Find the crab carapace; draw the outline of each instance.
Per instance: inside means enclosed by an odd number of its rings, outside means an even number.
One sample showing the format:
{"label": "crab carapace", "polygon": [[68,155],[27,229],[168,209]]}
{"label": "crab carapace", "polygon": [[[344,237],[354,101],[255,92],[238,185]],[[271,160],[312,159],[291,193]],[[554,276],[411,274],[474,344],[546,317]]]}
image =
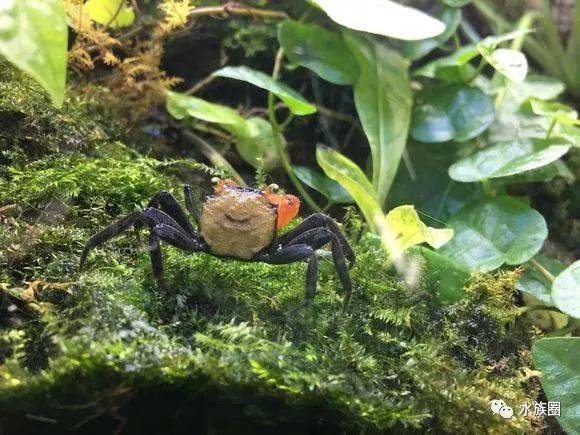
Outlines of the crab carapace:
{"label": "crab carapace", "polygon": [[292,195],[278,193],[278,186],[273,184],[262,190],[240,187],[233,180],[212,178],[213,193],[203,197],[197,196],[189,185],[184,186],[185,207],[197,224],[196,230],[182,207],[170,192],[163,191],[156,194],[144,210],[131,213],[91,237],[86,244],[80,258],[81,271],[91,249],[106,242],[132,226],[138,229],[144,226],[150,228],[149,248],[153,272],[160,287],[167,288],[163,278],[163,267],[161,241],[187,252],[203,252],[217,257],[273,264],[286,264],[301,261],[308,261],[306,277],[306,304],[310,304],[315,294],[318,276],[318,261],[315,251],[330,243],[333,261],[344,291],[344,308],[348,305],[353,290],[347,264],[352,267],[355,260],[353,250],[333,219],[321,213],[310,215],[295,227],[287,232],[279,235],[279,230],[286,226],[299,212],[300,200]]}

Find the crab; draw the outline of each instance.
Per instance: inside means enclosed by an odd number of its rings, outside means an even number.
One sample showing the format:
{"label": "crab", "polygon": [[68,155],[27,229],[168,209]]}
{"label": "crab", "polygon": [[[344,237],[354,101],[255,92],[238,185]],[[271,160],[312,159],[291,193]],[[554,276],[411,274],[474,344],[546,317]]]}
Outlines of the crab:
{"label": "crab", "polygon": [[195,228],[182,207],[170,192],[162,191],[155,194],[145,209],[131,213],[92,236],[87,242],[81,254],[79,267],[81,272],[89,252],[93,249],[132,227],[138,228],[149,227],[149,249],[153,273],[160,288],[168,289],[164,280],[161,241],[189,253],[205,253],[220,258],[251,262],[260,262],[276,265],[307,261],[304,306],[310,305],[315,297],[318,277],[318,267],[317,250],[330,245],[333,261],[344,292],[343,309],[347,307],[353,291],[349,270],[354,265],[355,257],[353,250],[333,219],[322,213],[315,213],[305,218],[297,226],[282,234],[277,234],[299,213],[300,201],[296,196],[279,193],[278,185],[272,184],[263,190],[241,187],[231,179],[220,179],[214,176],[211,180],[214,193],[202,196],[189,185],[184,186],[185,207],[197,224]]}

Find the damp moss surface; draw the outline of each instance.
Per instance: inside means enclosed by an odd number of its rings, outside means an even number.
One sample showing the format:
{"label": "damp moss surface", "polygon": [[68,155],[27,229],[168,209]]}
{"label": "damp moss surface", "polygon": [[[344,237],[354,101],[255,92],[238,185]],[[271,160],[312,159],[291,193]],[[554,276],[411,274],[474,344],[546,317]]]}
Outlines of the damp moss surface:
{"label": "damp moss surface", "polygon": [[[533,400],[541,393],[531,370],[529,347],[534,337],[533,328],[519,316],[515,300],[516,272],[472,276],[462,299],[452,304],[441,303],[426,280],[411,288],[386,267],[386,259],[368,235],[352,241],[358,258],[352,274],[355,291],[348,312],[341,314],[342,292],[327,252],[321,252],[319,291],[311,308],[295,310],[303,301],[306,265],[302,263],[281,266],[221,260],[205,254],[190,255],[164,246],[166,276],[170,291],[164,293],[154,285],[144,233],[132,230],[90,253],[85,272],[78,273],[78,259],[84,243],[92,234],[125,214],[144,206],[154,193],[165,188],[180,198],[180,181],[173,163],[139,155],[130,144],[121,144],[114,128],[93,117],[83,122],[81,109],[74,117],[51,112],[42,96],[1,73],[0,123],[7,124],[16,116],[23,122],[45,119],[27,142],[24,130],[5,131],[0,149],[4,158],[0,175],[0,426],[7,433],[110,433],[121,430],[125,433],[400,433],[528,433],[538,431],[544,422],[523,417],[504,420],[490,412],[489,401],[498,397],[517,404]],[[80,97],[70,97],[81,108],[89,104]],[[10,96],[18,92],[25,96],[15,103]],[[70,137],[62,132],[76,132],[79,136]]]}

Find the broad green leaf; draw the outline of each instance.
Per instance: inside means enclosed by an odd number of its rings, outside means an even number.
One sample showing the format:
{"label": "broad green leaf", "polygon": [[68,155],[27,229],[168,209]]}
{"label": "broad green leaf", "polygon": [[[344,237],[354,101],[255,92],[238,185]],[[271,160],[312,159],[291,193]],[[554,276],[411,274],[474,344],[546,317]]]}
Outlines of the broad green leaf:
{"label": "broad green leaf", "polygon": [[65,11],[62,0],[3,0],[0,4],[0,55],[4,56],[13,64],[27,73],[43,87],[48,93],[54,106],[58,108],[62,106],[64,98],[66,77],[68,30]]}
{"label": "broad green leaf", "polygon": [[446,57],[442,57],[435,60],[414,71],[413,75],[440,79],[447,82],[456,83],[462,83],[475,75],[475,68],[468,64],[471,60],[479,55],[476,45],[467,45],[456,50],[450,55]]}
{"label": "broad green leaf", "polygon": [[247,82],[273,93],[287,105],[291,112],[297,115],[308,115],[316,112],[316,107],[307,101],[297,92],[286,85],[259,71],[243,66],[236,67],[225,67],[213,73],[214,76],[230,78]]}
{"label": "broad green leaf", "polygon": [[[516,288],[520,291],[530,294],[546,305],[554,305],[551,294],[552,283],[534,267],[527,263],[526,269],[519,280]],[[546,257],[538,253],[534,258],[537,262],[549,272],[555,276],[565,269],[565,265],[557,260]]]}
{"label": "broad green leaf", "polygon": [[496,49],[499,44],[513,40],[532,32],[529,30],[517,30],[501,35],[493,36],[489,36],[485,38],[476,45],[481,54],[485,53],[489,54]]}
{"label": "broad green leaf", "polygon": [[119,28],[131,25],[135,19],[135,13],[132,7],[126,5],[126,0],[89,0],[83,6],[84,10],[92,20],[100,24],[113,28]]}
{"label": "broad green leaf", "polygon": [[412,103],[412,97],[408,73],[408,64],[405,59],[382,43],[366,39],[351,32],[345,32],[345,40],[358,61],[360,73],[357,81],[354,86],[354,95],[356,108],[371,149],[373,185],[377,193],[379,204],[384,204],[393,181],[407,140]]}
{"label": "broad green leaf", "polygon": [[527,261],[539,251],[547,236],[547,225],[542,215],[535,210],[520,202],[507,196],[503,196],[467,205],[455,216],[450,220],[449,225],[456,231],[453,239],[442,248],[444,254],[461,262],[475,270],[485,272],[496,269],[504,264],[517,265]]}
{"label": "broad green leaf", "polygon": [[441,8],[438,17],[445,25],[445,31],[435,37],[418,41],[409,41],[404,44],[403,49],[403,55],[407,58],[413,60],[419,59],[444,43],[454,34],[461,20],[461,10],[453,7],[451,8]]}
{"label": "broad green leaf", "polygon": [[312,70],[323,79],[336,84],[354,84],[358,76],[358,66],[355,59],[346,45],[341,35],[315,25],[301,23],[291,20],[286,20],[278,27],[278,40],[288,58],[292,62]]}
{"label": "broad green leaf", "polygon": [[428,284],[427,288],[435,292],[441,302],[448,304],[457,302],[465,297],[466,293],[464,287],[469,281],[471,274],[469,268],[461,264],[438,251],[431,250],[425,247],[421,247],[411,251],[421,254],[425,261],[425,265],[423,268],[423,278]]}
{"label": "broad green leaf", "polygon": [[569,142],[561,138],[539,139],[531,139],[530,138],[497,143],[451,165],[449,169],[449,174],[452,179],[462,182],[472,182],[495,178],[505,177],[525,172],[545,166],[555,161],[568,152],[571,146]]}
{"label": "broad green leaf", "polygon": [[479,135],[493,122],[494,116],[493,100],[479,89],[460,85],[445,85],[427,89],[418,96],[418,101],[413,110],[411,130],[411,136],[418,141],[429,143],[445,142],[451,140],[462,142],[473,138]]}
{"label": "broad green leaf", "polygon": [[463,151],[466,145],[453,143],[433,144],[409,143],[407,147],[409,168],[405,165],[400,165],[393,187],[388,199],[388,208],[405,204],[414,204],[418,211],[422,213],[422,218],[431,225],[436,225],[437,220],[446,221],[469,202],[483,198],[482,186],[455,182],[449,177],[448,172],[449,167]]}
{"label": "broad green leaf", "polygon": [[532,348],[532,356],[536,368],[542,372],[540,381],[548,400],[554,402],[560,402],[560,416],[556,418],[568,435],[580,435],[580,363],[580,337],[558,337],[538,339]]}
{"label": "broad green leaf", "polygon": [[453,236],[453,229],[440,229],[429,227],[423,223],[412,205],[402,205],[391,210],[386,216],[386,222],[388,228],[395,238],[395,244],[391,248],[394,256],[397,257],[406,251],[411,247],[425,242],[434,248],[437,249],[447,243]]}
{"label": "broad green leaf", "polygon": [[515,50],[501,48],[503,49],[497,49],[488,54],[484,54],[485,59],[499,72],[511,80],[518,82],[524,81],[528,71],[528,63],[526,57],[522,52]]}
{"label": "broad green leaf", "polygon": [[554,129],[553,134],[560,137],[564,138],[569,141],[572,145],[576,147],[580,147],[580,128],[574,125],[564,124],[557,124]]}
{"label": "broad green leaf", "polygon": [[340,184],[350,195],[356,202],[370,227],[371,231],[378,233],[380,228],[386,227],[383,213],[377,199],[373,186],[359,167],[347,157],[328,147],[318,145],[316,153],[317,162],[328,177]]}
{"label": "broad green leaf", "polygon": [[563,312],[580,320],[580,259],[572,264],[559,274],[553,282],[552,291],[552,297],[556,306]]}
{"label": "broad green leaf", "polygon": [[[244,160],[255,168],[261,165],[267,171],[279,166],[280,162],[273,130],[271,124],[262,118],[254,117],[246,120],[246,125],[249,132],[237,135],[236,149],[240,155]],[[280,135],[280,141],[285,144],[284,136]]]}
{"label": "broad green leaf", "polygon": [[345,27],[355,30],[377,34],[403,40],[419,40],[437,36],[445,30],[445,24],[438,20],[416,9],[404,6],[389,0],[359,0],[355,3],[346,1],[328,0],[313,0],[332,20]]}
{"label": "broad green leaf", "polygon": [[562,103],[549,101],[543,101],[532,97],[528,102],[530,110],[535,114],[541,116],[545,116],[555,120],[557,122],[568,125],[574,125],[580,123],[578,120],[578,112],[571,107]]}
{"label": "broad green leaf", "polygon": [[[279,165],[279,157],[270,123],[260,118],[254,118],[244,119],[234,110],[226,106],[208,102],[199,98],[175,92],[169,92],[166,105],[168,111],[174,118],[181,120],[189,117],[212,123],[216,123],[236,137],[236,148],[240,155],[246,162],[255,167],[261,164],[268,170]],[[284,142],[284,138],[280,137],[280,141]]]}
{"label": "broad green leaf", "polygon": [[220,124],[225,129],[238,136],[251,136],[246,120],[239,115],[236,111],[226,106],[209,102],[199,98],[175,92],[169,91],[167,101],[167,110],[176,119],[181,120],[190,117],[207,122]]}
{"label": "broad green leaf", "polygon": [[547,182],[557,178],[561,178],[565,180],[569,183],[573,183],[575,180],[575,176],[565,163],[561,159],[553,162],[545,166],[511,176],[493,179],[493,183],[492,184],[494,188],[519,183]]}
{"label": "broad green leaf", "polygon": [[564,91],[564,86],[560,81],[548,77],[533,75],[529,75],[524,82],[519,83],[512,81],[507,82],[504,88],[502,97],[496,107],[496,120],[490,127],[488,134],[488,140],[493,143],[503,141],[532,137],[544,138],[550,123],[541,117],[534,115],[531,109],[528,114],[520,110],[523,103],[531,98],[543,100],[550,100],[555,98]]}
{"label": "broad green leaf", "polygon": [[294,167],[294,173],[302,182],[320,193],[332,203],[339,204],[346,204],[354,202],[348,192],[339,184],[335,181],[316,171],[309,167],[299,166]]}

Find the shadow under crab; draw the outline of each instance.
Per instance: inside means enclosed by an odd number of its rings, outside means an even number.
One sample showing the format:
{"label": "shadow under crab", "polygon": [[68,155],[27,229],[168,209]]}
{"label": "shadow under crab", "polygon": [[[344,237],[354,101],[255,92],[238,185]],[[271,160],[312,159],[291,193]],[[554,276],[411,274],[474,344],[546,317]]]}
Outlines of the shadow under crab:
{"label": "shadow under crab", "polygon": [[300,202],[296,196],[277,193],[278,187],[273,184],[262,190],[241,187],[231,180],[212,179],[214,193],[201,198],[193,192],[189,185],[184,186],[185,207],[196,222],[199,230],[195,229],[182,207],[170,192],[162,191],[155,195],[144,210],[131,213],[91,237],[86,244],[80,258],[81,271],[90,250],[104,243],[132,226],[139,229],[145,226],[150,229],[149,246],[153,272],[160,288],[168,289],[163,277],[164,273],[161,241],[190,253],[206,253],[217,257],[242,261],[261,262],[276,265],[308,261],[305,291],[305,305],[309,305],[314,298],[318,279],[318,262],[315,251],[330,243],[334,264],[344,291],[343,310],[347,307],[352,294],[352,283],[348,269],[354,265],[355,255],[348,242],[333,219],[321,213],[316,213],[305,218],[298,226],[277,237],[278,230],[284,227],[298,213]]}

